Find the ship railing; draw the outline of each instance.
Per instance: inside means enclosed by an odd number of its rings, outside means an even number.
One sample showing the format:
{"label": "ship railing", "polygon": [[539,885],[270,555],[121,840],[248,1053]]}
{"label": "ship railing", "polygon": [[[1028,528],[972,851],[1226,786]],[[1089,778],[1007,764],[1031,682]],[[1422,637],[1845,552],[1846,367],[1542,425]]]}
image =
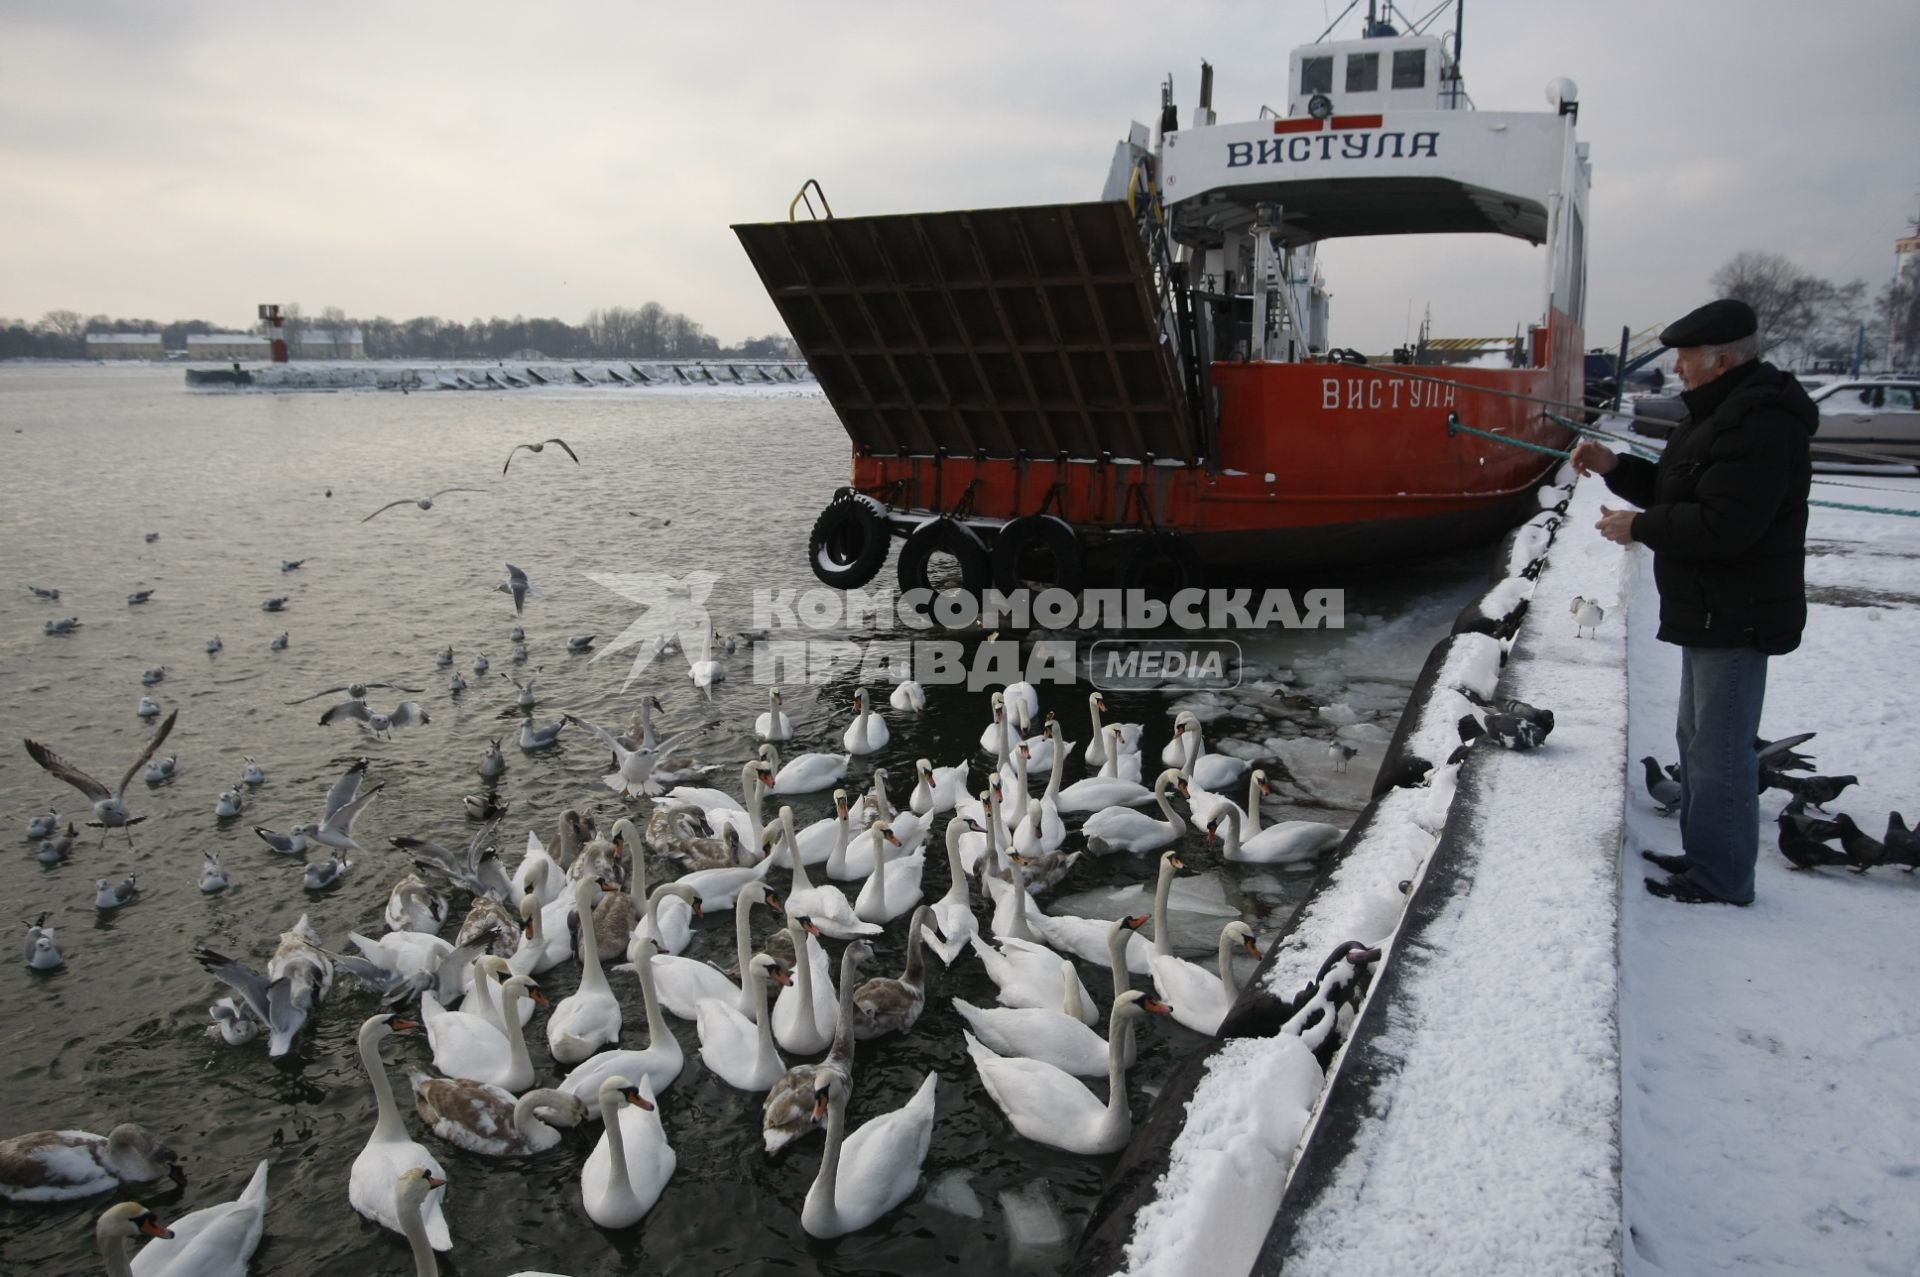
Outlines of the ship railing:
{"label": "ship railing", "polygon": [[1207,365],[1200,358],[1201,343],[1186,265],[1175,258],[1168,233],[1164,207],[1148,161],[1137,163],[1128,182],[1127,203],[1136,220],[1152,272],[1152,288],[1158,303],[1162,341],[1172,344],[1177,372],[1187,396],[1196,453],[1204,464],[1212,464],[1217,455],[1217,417],[1213,410]]}

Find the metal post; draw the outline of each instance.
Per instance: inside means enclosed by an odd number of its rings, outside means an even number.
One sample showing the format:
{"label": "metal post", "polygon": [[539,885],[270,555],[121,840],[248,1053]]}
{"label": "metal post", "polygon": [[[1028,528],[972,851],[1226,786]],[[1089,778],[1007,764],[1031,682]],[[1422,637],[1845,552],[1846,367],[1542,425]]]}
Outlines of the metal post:
{"label": "metal post", "polygon": [[1620,412],[1624,392],[1625,370],[1629,351],[1630,331],[1628,327],[1623,325],[1619,352],[1615,370],[1615,392],[1612,398],[1612,412]]}

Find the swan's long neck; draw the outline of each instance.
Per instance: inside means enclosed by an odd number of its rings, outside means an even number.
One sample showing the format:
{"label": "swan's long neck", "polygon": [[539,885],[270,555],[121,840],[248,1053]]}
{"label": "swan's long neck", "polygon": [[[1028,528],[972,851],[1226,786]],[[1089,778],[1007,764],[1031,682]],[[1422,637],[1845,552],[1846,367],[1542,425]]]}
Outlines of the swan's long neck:
{"label": "swan's long neck", "polygon": [[131,1277],[131,1267],[126,1253],[125,1238],[116,1233],[104,1232],[98,1236],[98,1247],[109,1277]]}
{"label": "swan's long neck", "polygon": [[1242,839],[1241,822],[1239,812],[1228,807],[1224,812],[1226,835],[1224,842],[1224,858],[1231,861],[1241,859]]}
{"label": "swan's long neck", "polygon": [[[753,1007],[758,1039],[758,1065],[764,1070],[771,1064],[777,1063],[771,1017],[768,1013],[766,979],[764,972],[755,967],[749,976],[753,986]],[[807,960],[804,950],[796,948],[796,965]]]}
{"label": "swan's long neck", "polygon": [[820,1210],[829,1220],[838,1221],[835,1193],[838,1166],[845,1129],[845,1104],[844,1091],[836,1088],[830,1091],[824,1155],[814,1183],[814,1191],[820,1194]]}
{"label": "swan's long neck", "polygon": [[401,1230],[409,1243],[415,1267],[415,1277],[438,1277],[437,1259],[428,1237],[424,1217],[424,1198],[420,1203],[411,1209],[399,1203],[397,1212],[401,1217]]}
{"label": "swan's long neck", "polygon": [[[590,893],[594,888],[591,881],[583,879],[576,896],[576,910],[580,916],[581,934],[581,959],[583,972],[579,990],[609,991],[600,961],[597,933]],[[645,858],[636,850],[634,857],[636,881],[644,887],[644,881],[639,868]],[[652,900],[649,896],[650,916]]]}
{"label": "swan's long neck", "polygon": [[[811,890],[813,885],[808,876],[793,829],[789,808],[783,808],[780,816],[783,828],[783,836],[788,853],[792,878],[790,894]],[[844,847],[840,849],[844,865]]]}
{"label": "swan's long neck", "polygon": [[1001,873],[999,838],[1000,832],[1004,828],[999,793],[997,789],[990,787],[988,796],[989,816],[987,835],[988,847],[985,865],[982,870],[983,881],[988,872],[997,875]]}
{"label": "swan's long neck", "polygon": [[1224,997],[1230,1005],[1236,997],[1237,991],[1232,972],[1232,951],[1234,947],[1234,938],[1230,931],[1223,929],[1218,948],[1218,970]]}
{"label": "swan's long neck", "polygon": [[1175,871],[1171,863],[1163,858],[1157,882],[1153,907],[1154,947],[1157,956],[1169,956],[1173,953],[1167,920],[1168,904]]}
{"label": "swan's long neck", "polygon": [[[763,760],[757,758],[742,766],[740,774],[741,780],[741,790],[743,805],[751,811],[756,798],[755,788],[757,780],[757,771]],[[771,748],[769,745],[762,748]]]}
{"label": "swan's long neck", "polygon": [[1184,822],[1172,808],[1168,794],[1169,783],[1164,772],[1154,785],[1154,797],[1166,821],[1172,826],[1176,837],[1185,831]]}
{"label": "swan's long neck", "polygon": [[405,1125],[397,1106],[391,1084],[379,1052],[377,1037],[363,1032],[360,1039],[360,1050],[363,1064],[375,1094],[378,1112],[373,1137],[380,1142],[406,1142],[409,1138]]}
{"label": "swan's long neck", "polygon": [[624,1133],[621,1126],[621,1110],[625,1103],[624,1097],[616,1093],[601,1095],[601,1106],[604,1130],[610,1157],[609,1180],[609,1196],[630,1200],[634,1197],[624,1146]]}
{"label": "swan's long neck", "polygon": [[564,1093],[549,1089],[528,1091],[516,1101],[513,1112],[513,1119],[516,1132],[523,1143],[530,1145],[537,1139],[547,1134],[557,1134],[553,1127],[541,1118],[537,1110],[543,1107],[550,1109],[563,1098]]}
{"label": "swan's long neck", "polygon": [[1016,866],[1016,871],[1011,876],[1011,887],[1014,894],[1012,902],[1012,917],[1008,932],[1009,936],[1029,942],[1035,942],[1027,922],[1027,891],[1024,871],[1018,871]]}
{"label": "swan's long neck", "polygon": [[944,898],[945,902],[963,905],[967,904],[968,882],[963,861],[960,843],[965,831],[958,817],[950,820],[947,828],[946,847],[950,877],[950,886]]}
{"label": "swan's long neck", "polygon": [[750,913],[753,903],[751,891],[744,889],[737,895],[735,913],[735,928],[736,950],[738,968],[743,974],[747,969],[752,957],[751,944]]}
{"label": "swan's long neck", "polygon": [[862,694],[856,698],[857,712],[853,723],[854,741],[863,753],[869,744],[869,717],[871,712],[866,697]]}
{"label": "swan's long neck", "polygon": [[[650,719],[650,706],[647,700],[643,698],[639,711],[642,728],[642,749],[649,752],[655,750],[657,746],[657,739]],[[529,690],[533,684],[529,681]]]}
{"label": "swan's long neck", "polygon": [[1247,819],[1241,833],[1242,840],[1249,839],[1260,832],[1261,822],[1260,802],[1261,794],[1258,774],[1250,773],[1246,807]]}
{"label": "swan's long neck", "polygon": [[886,909],[886,893],[887,879],[885,858],[886,854],[885,838],[877,824],[872,833],[873,849],[873,860],[872,873],[874,889],[874,903],[877,910],[884,916]]}
{"label": "swan's long neck", "polygon": [[1106,1112],[1109,1120],[1130,1120],[1126,1091],[1126,1071],[1124,1057],[1126,1035],[1131,1029],[1131,1023],[1124,1011],[1124,1004],[1116,1004],[1109,1026],[1109,1074],[1110,1094]]}
{"label": "swan's long neck", "polygon": [[650,1048],[664,1041],[666,1035],[671,1031],[664,1022],[657,998],[653,968],[653,953],[642,951],[635,964],[641,987],[648,1030],[648,1043]]}
{"label": "swan's long neck", "polygon": [[763,803],[766,790],[756,774],[748,786],[747,795],[747,811],[751,841],[757,845],[765,832]]}
{"label": "swan's long neck", "polygon": [[896,813],[891,804],[890,797],[887,791],[887,779],[884,769],[876,769],[873,784],[873,794],[878,815],[882,821],[891,821]]}
{"label": "swan's long neck", "polygon": [[526,994],[523,986],[515,986],[503,991],[501,1002],[501,1015],[502,1025],[510,1050],[510,1068],[517,1075],[528,1078],[533,1077],[533,1068],[519,1014],[519,1003]]}
{"label": "swan's long neck", "polygon": [[1107,777],[1120,778],[1120,730],[1116,727],[1104,729],[1107,740],[1105,755],[1100,774]]}
{"label": "swan's long neck", "polygon": [[1124,927],[1112,928],[1108,943],[1109,965],[1113,988],[1113,996],[1116,1001],[1130,989],[1130,976],[1126,956],[1132,932]]}
{"label": "swan's long neck", "polygon": [[1110,754],[1108,743],[1104,732],[1098,698],[1090,695],[1089,702],[1092,736],[1092,752],[1089,757],[1089,761],[1099,764],[1105,764]]}
{"label": "swan's long neck", "polygon": [[1042,797],[1042,801],[1058,801],[1060,782],[1062,777],[1065,752],[1064,744],[1050,735],[1054,747],[1049,781]]}
{"label": "swan's long neck", "polygon": [[1187,727],[1184,737],[1187,741],[1186,752],[1186,767],[1189,773],[1205,753],[1205,745],[1202,728],[1197,721],[1191,721]]}
{"label": "swan's long neck", "polygon": [[915,911],[915,916],[911,921],[906,964],[901,979],[902,983],[916,990],[923,988],[925,977],[923,949],[924,934],[920,909]]}
{"label": "swan's long neck", "polygon": [[798,1000],[798,1026],[807,1036],[817,1036],[818,1030],[814,1009],[813,966],[808,942],[810,938],[804,929],[793,923],[790,927],[794,943],[796,973],[794,986]]}
{"label": "swan's long neck", "polygon": [[856,983],[857,963],[853,946],[849,945],[843,953],[841,966],[837,1016],[834,1037],[829,1051],[828,1062],[850,1065],[854,1051],[853,996]]}

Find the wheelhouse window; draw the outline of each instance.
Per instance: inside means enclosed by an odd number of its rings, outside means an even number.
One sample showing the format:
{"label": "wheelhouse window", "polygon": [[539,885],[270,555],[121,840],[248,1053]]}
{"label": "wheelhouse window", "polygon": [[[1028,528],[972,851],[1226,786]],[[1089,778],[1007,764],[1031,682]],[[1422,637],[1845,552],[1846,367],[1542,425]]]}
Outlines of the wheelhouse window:
{"label": "wheelhouse window", "polygon": [[1425,79],[1425,49],[1397,50],[1393,55],[1391,87],[1396,90],[1423,88]]}
{"label": "wheelhouse window", "polygon": [[1301,75],[1300,94],[1332,93],[1333,60],[1330,56],[1303,58],[1301,62]]}
{"label": "wheelhouse window", "polygon": [[1378,90],[1379,67],[1379,55],[1375,53],[1348,55],[1346,62],[1346,77],[1345,88],[1348,93],[1374,92]]}

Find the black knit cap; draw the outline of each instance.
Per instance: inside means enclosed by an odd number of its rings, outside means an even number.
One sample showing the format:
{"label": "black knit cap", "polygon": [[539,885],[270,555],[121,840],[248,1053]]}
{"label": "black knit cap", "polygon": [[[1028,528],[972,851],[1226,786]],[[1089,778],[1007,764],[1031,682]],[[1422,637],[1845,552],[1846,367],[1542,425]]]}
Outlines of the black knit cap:
{"label": "black knit cap", "polygon": [[1757,317],[1751,306],[1737,299],[1720,299],[1705,304],[1670,324],[1660,333],[1659,340],[1664,347],[1681,348],[1723,345],[1757,333]]}

